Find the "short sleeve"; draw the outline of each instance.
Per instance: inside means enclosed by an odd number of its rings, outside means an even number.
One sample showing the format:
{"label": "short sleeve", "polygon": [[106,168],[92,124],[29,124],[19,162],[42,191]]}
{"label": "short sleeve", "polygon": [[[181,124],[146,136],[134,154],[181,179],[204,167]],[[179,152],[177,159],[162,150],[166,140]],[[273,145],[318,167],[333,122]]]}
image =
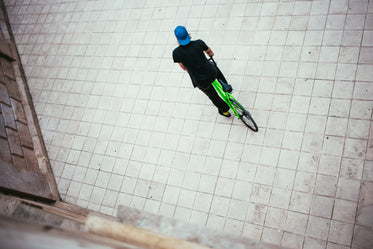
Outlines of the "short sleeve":
{"label": "short sleeve", "polygon": [[204,51],[205,51],[209,48],[208,47],[204,41],[199,39],[200,40],[196,40],[197,45]]}
{"label": "short sleeve", "polygon": [[174,63],[180,63],[181,62],[176,49],[174,49],[172,54]]}

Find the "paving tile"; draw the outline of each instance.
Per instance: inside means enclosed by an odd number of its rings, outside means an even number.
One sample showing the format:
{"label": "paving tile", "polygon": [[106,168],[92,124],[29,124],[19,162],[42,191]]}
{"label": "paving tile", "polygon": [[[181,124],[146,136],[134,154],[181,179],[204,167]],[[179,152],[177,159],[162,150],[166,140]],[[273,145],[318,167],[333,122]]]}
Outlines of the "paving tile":
{"label": "paving tile", "polygon": [[284,232],[280,230],[271,228],[264,227],[261,240],[265,242],[279,244],[281,244],[282,239],[283,235]]}
{"label": "paving tile", "polygon": [[371,236],[371,230],[366,228],[367,227],[360,226],[356,226],[354,230],[354,235],[352,245],[354,247],[366,247],[368,248],[372,246],[373,244],[373,242]]}
{"label": "paving tile", "polygon": [[312,194],[308,193],[301,192],[297,191],[293,191],[290,203],[289,210],[303,213],[308,214],[309,212],[312,200]]}
{"label": "paving tile", "polygon": [[234,187],[234,182],[230,179],[222,178],[218,178],[218,179],[215,190],[215,194],[221,196],[227,197],[231,197],[232,196],[232,192]]}
{"label": "paving tile", "polygon": [[343,145],[345,141],[344,138],[337,137],[331,136],[326,136],[324,140],[323,147],[323,152],[326,154],[337,156],[341,156],[343,152]]}
{"label": "paving tile", "polygon": [[364,19],[365,19],[364,15],[349,14],[348,13],[346,17],[346,21],[345,28],[348,29],[362,29],[360,28],[364,26]]}
{"label": "paving tile", "polygon": [[231,200],[228,211],[227,216],[230,218],[238,220],[244,220],[246,216],[248,205],[247,207],[247,202],[238,200]]}
{"label": "paving tile", "polygon": [[366,139],[366,134],[368,134],[369,130],[370,121],[366,120],[360,120],[350,119],[349,122],[347,132],[347,136],[352,138],[365,139]]}
{"label": "paving tile", "polygon": [[[276,112],[272,111],[274,112],[270,112],[269,118],[268,125],[269,128],[278,129],[284,129],[286,125],[286,120],[288,116],[288,114],[284,112]],[[277,106],[274,108],[279,108],[279,104],[278,101],[281,101],[278,96],[284,97],[283,96],[283,95],[276,95],[273,102],[273,106]],[[287,106],[287,110],[290,104],[290,98],[284,101],[288,102],[285,105]],[[272,131],[273,130],[268,130],[268,132]],[[264,134],[267,135],[267,134],[268,133]]]}
{"label": "paving tile", "polygon": [[298,191],[311,192],[313,192],[314,184],[315,184],[316,174],[312,173],[302,172],[297,172],[296,174],[294,186],[294,189]]}
{"label": "paving tile", "polygon": [[[64,8],[43,9],[49,17],[36,20],[36,24],[44,23],[49,39],[38,36],[38,30],[30,29],[29,14],[40,15],[33,2],[5,4],[11,12],[10,19],[44,137],[63,199],[105,214],[114,215],[119,203],[154,213],[294,248],[331,248],[370,247],[370,231],[361,225],[369,225],[367,215],[371,207],[358,196],[366,196],[367,183],[372,179],[370,142],[372,103],[370,82],[372,78],[371,37],[373,4],[366,0],[330,0],[326,1],[291,1],[209,2],[206,6],[181,3],[130,2],[111,17],[100,2],[87,4],[83,15],[81,2]],[[219,117],[210,102],[196,89],[191,88],[189,77],[170,58],[172,50],[177,44],[171,31],[175,22],[184,22],[193,37],[204,39],[213,50],[220,67],[234,87],[234,94],[252,113],[259,126],[259,133],[250,132],[239,120]],[[73,18],[63,20],[62,25],[68,25],[67,29],[55,24],[56,19],[51,10],[68,11]],[[53,55],[42,58],[34,51],[40,46],[49,47]],[[86,28],[92,36],[77,32],[82,22],[88,23]],[[95,17],[93,9],[101,12],[100,22],[91,22]],[[59,78],[50,84],[44,78]],[[98,51],[106,51],[103,57],[97,56]],[[4,106],[10,106],[9,102],[3,101]]]}
{"label": "paving tile", "polygon": [[354,223],[356,215],[357,204],[358,203],[340,199],[336,199],[335,202],[335,204],[333,210],[333,220],[336,220],[345,222],[350,223]]}
{"label": "paving tile", "polygon": [[329,10],[329,14],[337,14],[341,13],[342,14],[347,12],[348,8],[348,1],[346,0],[339,1],[335,0],[332,0],[330,4]]}
{"label": "paving tile", "polygon": [[357,1],[356,4],[350,5],[349,4],[349,8],[348,12],[351,13],[363,13],[367,11],[367,8],[369,3],[363,0],[364,1]]}
{"label": "paving tile", "polygon": [[345,24],[345,15],[341,15],[339,14],[337,15],[328,15],[327,21],[326,24],[326,29],[329,30],[338,30],[343,28]]}
{"label": "paving tile", "polygon": [[339,198],[347,200],[356,201],[358,200],[358,195],[360,187],[360,181],[353,180],[341,178],[339,178],[336,196]]}
{"label": "paving tile", "polygon": [[371,37],[372,39],[373,33],[371,30],[365,30],[363,34],[363,38],[362,42],[363,46],[372,46]]}
{"label": "paving tile", "polygon": [[364,165],[363,175],[362,178],[367,181],[372,181],[373,177],[373,165],[372,161],[366,161]]}
{"label": "paving tile", "polygon": [[241,221],[231,219],[227,219],[224,227],[224,231],[235,234],[239,233],[240,234],[241,234],[243,230],[243,226],[245,224]]}
{"label": "paving tile", "polygon": [[331,242],[329,242],[327,243],[327,247],[328,249],[337,248],[350,248],[350,247],[335,243]]}
{"label": "paving tile", "polygon": [[73,178],[72,176],[72,180],[79,182],[83,182],[85,176],[87,171],[87,168],[83,167],[76,167],[74,173]]}
{"label": "paving tile", "polygon": [[319,174],[318,174],[316,179],[315,188],[315,193],[322,195],[330,196],[331,197],[335,196],[335,195],[337,191],[337,182],[338,178],[333,176],[327,176]]}
{"label": "paving tile", "polygon": [[84,200],[89,200],[92,193],[94,187],[92,185],[82,184],[80,190],[79,194],[79,198],[83,199]]}
{"label": "paving tile", "polygon": [[286,231],[297,234],[304,234],[306,230],[308,219],[308,215],[296,212],[290,211],[288,211],[287,215],[286,222],[284,225],[283,229]]}
{"label": "paving tile", "polygon": [[251,203],[249,203],[246,216],[246,221],[250,223],[253,223],[257,225],[263,225],[264,223],[268,207],[266,205]]}
{"label": "paving tile", "polygon": [[95,186],[93,190],[89,201],[96,204],[101,204],[103,199],[105,195],[105,189],[103,188],[97,187]]}
{"label": "paving tile", "polygon": [[361,186],[361,193],[359,199],[359,209],[357,215],[357,223],[360,225],[364,225],[370,228],[372,227],[372,220],[369,215],[370,211],[371,212],[373,200],[369,193],[369,188],[373,186],[371,182],[363,182]]}
{"label": "paving tile", "polygon": [[320,151],[321,151],[322,147],[323,140],[324,140],[322,135],[316,134],[309,134],[305,133],[303,139],[302,147],[302,151],[317,153]]}
{"label": "paving tile", "polygon": [[363,160],[357,159],[349,159],[346,158],[342,159],[340,176],[343,178],[350,179],[360,180],[361,179],[363,170],[364,164]]}
{"label": "paving tile", "polygon": [[370,96],[372,91],[372,87],[368,84],[364,82],[357,82],[356,81],[354,90],[354,94],[353,98],[355,99],[366,100],[370,100]]}
{"label": "paving tile", "polygon": [[250,200],[254,202],[254,203],[263,204],[268,204],[270,198],[271,188],[272,187],[264,185],[258,184],[254,184],[253,187]]}
{"label": "paving tile", "polygon": [[372,110],[370,101],[354,100],[353,100],[351,104],[351,108],[350,115],[351,118],[362,119],[370,119],[367,117],[370,117]]}
{"label": "paving tile", "polygon": [[325,218],[331,218],[334,204],[334,199],[332,198],[321,196],[315,195],[313,198],[312,204],[310,212],[311,215],[317,216]]}
{"label": "paving tile", "polygon": [[279,167],[289,169],[296,169],[299,156],[299,152],[298,151],[286,150],[281,150],[278,164]]}
{"label": "paving tile", "polygon": [[277,188],[273,188],[272,191],[270,199],[270,205],[274,207],[286,209],[289,207],[290,199],[291,195],[291,191]]}
{"label": "paving tile", "polygon": [[243,236],[249,237],[252,238],[259,240],[261,240],[260,239],[262,235],[263,227],[258,225],[247,223],[244,225],[243,232]]}
{"label": "paving tile", "polygon": [[292,248],[301,248],[303,245],[304,238],[300,235],[293,234],[291,233],[287,233],[285,232],[283,236],[282,242],[281,245],[285,247]]}
{"label": "paving tile", "polygon": [[286,131],[282,142],[282,148],[285,149],[296,150],[300,150],[302,144],[303,134],[303,133],[298,132]]}
{"label": "paving tile", "polygon": [[130,206],[134,208],[142,209],[144,208],[146,199],[141,197],[135,196],[134,195],[131,201]]}
{"label": "paving tile", "polygon": [[271,185],[272,185],[275,175],[276,169],[273,167],[260,165],[257,170],[256,173],[255,182],[260,184]]}
{"label": "paving tile", "polygon": [[311,15],[320,14],[327,14],[328,12],[329,7],[329,3],[323,2],[313,2],[312,4],[311,11]]}
{"label": "paving tile", "polygon": [[267,147],[263,147],[261,153],[259,160],[259,163],[266,165],[273,166],[275,166],[277,163],[280,151],[279,149]]}
{"label": "paving tile", "polygon": [[326,240],[328,236],[328,234],[327,236],[330,226],[330,222],[328,219],[322,218],[321,217],[309,216],[308,226],[307,227],[306,234],[311,237],[317,239]]}
{"label": "paving tile", "polygon": [[[325,129],[327,117],[325,116],[323,116],[309,115],[307,121],[305,132],[312,133],[323,133]],[[310,113],[314,112],[310,110]]]}
{"label": "paving tile", "polygon": [[242,162],[239,164],[239,168],[237,174],[237,180],[247,182],[253,182],[256,173],[257,167],[257,166],[258,165],[249,163]]}
{"label": "paving tile", "polygon": [[210,212],[214,214],[224,216],[226,215],[228,211],[229,203],[230,200],[227,198],[217,196],[213,199],[211,207]]}
{"label": "paving tile", "polygon": [[208,217],[207,213],[200,212],[193,210],[190,217],[190,223],[195,224],[202,226],[206,226],[207,217]]}
{"label": "paving tile", "polygon": [[[361,60],[358,57],[358,47],[342,47],[340,51],[339,58],[338,57],[339,62],[346,63],[355,63],[359,60]],[[361,57],[363,61],[365,57],[366,59],[367,57],[365,56],[364,58],[364,54],[363,52]]]}
{"label": "paving tile", "polygon": [[72,181],[70,184],[70,186],[67,193],[68,196],[76,198],[79,194],[80,189],[82,184],[78,182]]}
{"label": "paving tile", "polygon": [[344,222],[335,221],[331,221],[329,234],[328,239],[329,237],[329,241],[348,246],[350,245],[352,240],[353,224],[349,224]]}
{"label": "paving tile", "polygon": [[157,214],[159,209],[160,203],[160,202],[150,199],[147,199],[144,206],[144,211],[154,214]]}
{"label": "paving tile", "polygon": [[364,157],[366,152],[366,140],[352,139],[347,138],[346,140],[344,154],[346,156],[352,158],[360,159]]}
{"label": "paving tile", "polygon": [[273,185],[277,187],[286,189],[290,189],[293,187],[293,183],[295,175],[295,171],[291,170],[284,169],[278,168],[276,171]]}
{"label": "paving tile", "polygon": [[304,114],[293,113],[289,113],[288,120],[286,127],[287,130],[298,131],[303,132],[305,127],[307,116]]}
{"label": "paving tile", "polygon": [[348,119],[346,118],[332,117],[328,117],[327,121],[326,130],[326,134],[331,135],[339,136],[343,136],[346,132],[347,127],[348,123]]}
{"label": "paving tile", "polygon": [[320,164],[318,169],[318,173],[337,177],[340,171],[340,164],[341,162],[340,157],[336,156],[322,155],[320,159]]}
{"label": "paving tile", "polygon": [[207,193],[213,194],[214,193],[214,189],[217,181],[217,177],[216,176],[206,175],[201,175],[201,180],[199,185],[198,190],[202,192]]}
{"label": "paving tile", "polygon": [[225,218],[211,214],[208,217],[207,223],[207,227],[209,228],[223,230],[225,222]]}
{"label": "paving tile", "polygon": [[286,220],[287,211],[285,209],[281,209],[270,207],[269,207],[267,211],[267,214],[265,220],[265,226],[280,230]]}
{"label": "paving tile", "polygon": [[304,241],[304,243],[303,248],[307,249],[316,248],[314,249],[319,248],[325,248],[326,246],[326,241],[312,238],[306,237]]}
{"label": "paving tile", "polygon": [[163,194],[165,189],[165,185],[161,183],[157,183],[153,182],[154,183],[151,183],[147,197],[151,200],[157,201],[157,202],[162,200]]}

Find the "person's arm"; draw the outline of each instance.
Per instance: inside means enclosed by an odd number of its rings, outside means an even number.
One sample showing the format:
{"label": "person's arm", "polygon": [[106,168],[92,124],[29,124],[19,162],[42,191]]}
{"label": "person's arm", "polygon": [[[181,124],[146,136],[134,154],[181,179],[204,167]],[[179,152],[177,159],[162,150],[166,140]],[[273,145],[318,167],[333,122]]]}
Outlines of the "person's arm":
{"label": "person's arm", "polygon": [[204,52],[210,57],[214,56],[214,54],[210,47],[208,47],[208,49]]}
{"label": "person's arm", "polygon": [[183,70],[187,71],[187,69],[182,63],[178,63]]}

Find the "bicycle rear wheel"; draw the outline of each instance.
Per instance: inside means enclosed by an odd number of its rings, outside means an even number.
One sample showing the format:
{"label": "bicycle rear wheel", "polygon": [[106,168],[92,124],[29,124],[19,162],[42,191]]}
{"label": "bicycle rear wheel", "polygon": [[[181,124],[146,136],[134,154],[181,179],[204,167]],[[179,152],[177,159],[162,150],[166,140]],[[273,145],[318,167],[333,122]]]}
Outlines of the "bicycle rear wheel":
{"label": "bicycle rear wheel", "polygon": [[232,98],[229,99],[236,110],[242,122],[249,128],[255,132],[258,132],[258,127],[254,120],[251,116],[250,112],[245,109],[239,102]]}

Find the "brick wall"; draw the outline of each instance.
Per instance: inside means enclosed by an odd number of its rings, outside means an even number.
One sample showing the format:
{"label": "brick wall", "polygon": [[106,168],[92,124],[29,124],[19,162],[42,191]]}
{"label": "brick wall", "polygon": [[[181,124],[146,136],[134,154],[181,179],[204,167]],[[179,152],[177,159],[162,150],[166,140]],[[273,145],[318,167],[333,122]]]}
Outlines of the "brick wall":
{"label": "brick wall", "polygon": [[57,200],[59,195],[57,189],[48,159],[46,150],[44,144],[25,78],[22,72],[22,67],[14,43],[11,39],[12,35],[8,26],[7,17],[1,2],[0,7],[0,70],[0,189],[39,197],[50,200]]}

